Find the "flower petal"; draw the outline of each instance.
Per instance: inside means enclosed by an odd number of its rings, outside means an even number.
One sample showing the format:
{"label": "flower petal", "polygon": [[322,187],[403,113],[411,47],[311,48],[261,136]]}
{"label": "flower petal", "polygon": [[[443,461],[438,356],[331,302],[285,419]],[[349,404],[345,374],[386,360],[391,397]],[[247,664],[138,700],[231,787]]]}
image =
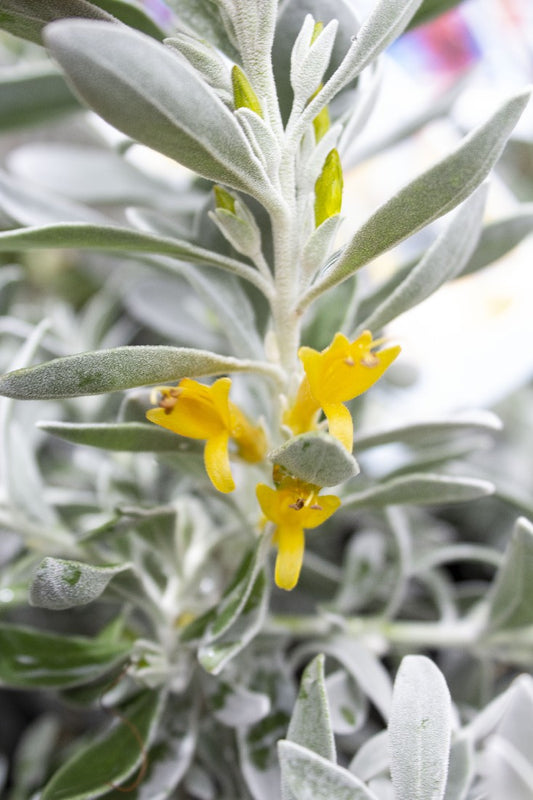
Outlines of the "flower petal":
{"label": "flower petal", "polygon": [[224,430],[219,433],[209,438],[206,443],[204,451],[204,462],[207,473],[215,488],[224,493],[229,493],[235,489],[235,484],[232,475],[230,465],[228,448],[229,438],[228,430]]}
{"label": "flower petal", "polygon": [[316,496],[312,506],[308,506],[303,510],[302,523],[304,529],[311,529],[317,527],[327,520],[338,509],[341,504],[341,500],[337,496],[331,495]]}
{"label": "flower petal", "polygon": [[323,405],[323,410],[328,421],[329,429],[329,433],[340,441],[347,450],[351,453],[353,449],[353,422],[352,417],[348,409],[341,403],[329,403]]}
{"label": "flower petal", "polygon": [[288,591],[294,588],[298,581],[303,559],[305,541],[303,527],[292,528],[283,526],[278,528],[277,535],[278,551],[275,568],[275,581],[278,587]]}

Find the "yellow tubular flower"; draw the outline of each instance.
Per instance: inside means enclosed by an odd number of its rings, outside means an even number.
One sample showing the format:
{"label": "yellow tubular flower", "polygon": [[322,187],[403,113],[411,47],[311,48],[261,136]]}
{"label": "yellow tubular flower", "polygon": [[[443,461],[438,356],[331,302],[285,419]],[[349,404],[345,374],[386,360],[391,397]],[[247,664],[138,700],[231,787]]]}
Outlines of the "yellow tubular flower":
{"label": "yellow tubular flower", "polygon": [[379,340],[373,340],[370,331],[365,331],[352,343],[342,333],[337,333],[329,346],[321,352],[308,347],[301,347],[299,353],[306,375],[303,381],[306,386],[300,389],[295,405],[291,411],[291,417],[298,413],[298,397],[307,393],[323,411],[328,421],[330,433],[337,438],[351,452],[353,445],[353,423],[350,412],[343,404],[368,390],[382,375],[399,354],[401,347],[395,346],[378,351],[374,350],[383,342]]}
{"label": "yellow tubular flower", "polygon": [[226,493],[233,491],[235,486],[231,471],[229,457],[229,438],[235,439],[238,453],[244,459],[253,462],[262,460],[266,449],[266,441],[262,429],[254,427],[240,410],[229,400],[230,378],[220,378],[209,387],[186,377],[175,387],[157,387],[162,397],[158,408],[151,409],[146,413],[147,419],[184,437],[199,439],[206,439],[204,454],[204,462],[207,473],[214,486],[220,491]]}
{"label": "yellow tubular flower", "polygon": [[289,591],[297,584],[302,565],[304,550],[304,530],[317,527],[327,520],[337,509],[341,502],[339,498],[331,495],[319,497],[317,487],[294,479],[283,483],[282,488],[273,489],[264,484],[257,484],[256,491],[258,500],[265,517],[276,525],[273,541],[278,547],[275,570],[275,582],[279,588]]}

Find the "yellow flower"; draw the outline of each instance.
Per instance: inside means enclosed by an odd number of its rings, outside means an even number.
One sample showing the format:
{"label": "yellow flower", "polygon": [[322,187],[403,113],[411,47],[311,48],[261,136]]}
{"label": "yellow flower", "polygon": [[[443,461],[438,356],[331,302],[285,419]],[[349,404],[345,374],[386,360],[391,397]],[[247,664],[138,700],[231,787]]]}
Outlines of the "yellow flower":
{"label": "yellow flower", "polygon": [[151,409],[145,414],[149,420],[182,436],[197,439],[206,439],[204,454],[204,460],[207,473],[213,484],[220,491],[226,493],[233,491],[235,486],[231,471],[229,459],[229,442],[230,438],[236,442],[238,455],[250,462],[262,461],[266,450],[265,434],[261,428],[253,426],[239,408],[229,400],[230,378],[220,378],[210,386],[205,385],[186,377],[175,387],[157,387],[162,397],[158,408]]}
{"label": "yellow flower", "polygon": [[285,415],[284,421],[297,434],[316,427],[317,412],[321,407],[328,421],[330,433],[334,436],[351,452],[353,444],[353,422],[350,412],[343,404],[368,390],[382,375],[399,354],[400,347],[396,346],[376,351],[382,340],[373,340],[370,331],[365,331],[352,343],[342,333],[337,333],[329,346],[321,352],[308,347],[300,347],[299,354],[306,374],[301,384],[294,404]]}
{"label": "yellow flower", "polygon": [[258,500],[265,517],[276,525],[273,541],[278,548],[275,570],[275,582],[281,589],[290,590],[297,584],[302,564],[304,551],[304,530],[317,527],[325,521],[337,510],[341,501],[337,496],[318,496],[318,487],[293,479],[285,479],[280,488],[273,489],[265,484],[257,484],[256,491]]}

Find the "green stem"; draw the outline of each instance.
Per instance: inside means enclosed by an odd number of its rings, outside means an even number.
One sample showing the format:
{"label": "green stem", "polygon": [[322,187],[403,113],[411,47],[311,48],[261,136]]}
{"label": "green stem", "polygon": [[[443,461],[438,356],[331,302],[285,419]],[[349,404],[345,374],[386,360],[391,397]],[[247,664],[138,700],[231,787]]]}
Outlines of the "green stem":
{"label": "green stem", "polygon": [[[342,621],[346,631],[356,637],[377,637],[385,642],[389,648],[399,647],[403,649],[436,648],[473,648],[478,646],[482,639],[482,626],[477,619],[464,618],[451,624],[434,622],[405,622],[401,621],[391,622],[382,617],[351,617]],[[338,622],[325,617],[319,618],[309,615],[275,615],[270,618],[267,631],[278,633],[284,632],[300,638],[328,636],[335,628]]]}

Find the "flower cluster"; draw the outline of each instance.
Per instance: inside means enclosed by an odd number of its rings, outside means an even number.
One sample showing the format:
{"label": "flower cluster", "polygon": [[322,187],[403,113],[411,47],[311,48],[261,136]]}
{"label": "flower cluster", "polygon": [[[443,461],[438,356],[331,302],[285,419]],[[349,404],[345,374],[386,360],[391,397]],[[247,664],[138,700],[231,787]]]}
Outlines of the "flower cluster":
{"label": "flower cluster", "polygon": [[[365,392],[380,378],[399,353],[399,346],[379,349],[383,340],[373,340],[370,331],[365,331],[351,343],[342,333],[337,333],[329,346],[321,352],[302,346],[298,352],[305,372],[293,402],[285,412],[282,422],[296,435],[318,428],[320,411],[324,412],[331,436],[336,437],[350,453],[353,446],[353,420],[345,403]],[[188,378],[183,379],[177,387],[157,387],[160,398],[158,406],[146,412],[149,420],[182,436],[206,440],[204,458],[206,471],[215,488],[225,493],[235,490],[230,461],[230,447],[236,456],[250,463],[266,462],[267,444],[263,427],[253,424],[229,398],[231,380],[224,376],[208,386]],[[256,490],[258,502],[266,520],[273,525],[273,541],[278,549],[275,571],[275,581],[279,587],[290,591],[296,584],[300,573],[304,550],[304,531],[321,525],[336,511],[342,501],[334,495],[319,496],[320,487],[302,481],[289,474],[279,478],[275,470],[275,489],[259,482]]]}

